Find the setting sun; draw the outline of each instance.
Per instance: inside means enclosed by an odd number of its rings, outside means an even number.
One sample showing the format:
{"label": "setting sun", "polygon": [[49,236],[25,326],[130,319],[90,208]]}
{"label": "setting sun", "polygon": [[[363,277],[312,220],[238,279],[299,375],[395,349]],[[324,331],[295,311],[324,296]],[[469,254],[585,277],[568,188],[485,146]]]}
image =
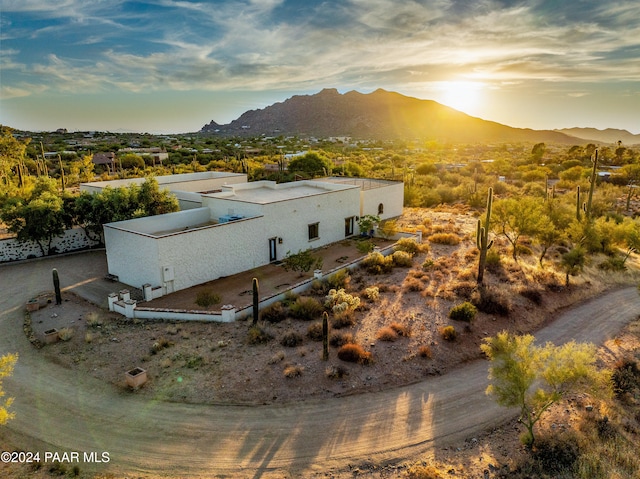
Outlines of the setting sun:
{"label": "setting sun", "polygon": [[438,101],[443,104],[464,112],[469,113],[482,104],[484,86],[482,83],[469,81],[445,81],[439,83],[436,88]]}

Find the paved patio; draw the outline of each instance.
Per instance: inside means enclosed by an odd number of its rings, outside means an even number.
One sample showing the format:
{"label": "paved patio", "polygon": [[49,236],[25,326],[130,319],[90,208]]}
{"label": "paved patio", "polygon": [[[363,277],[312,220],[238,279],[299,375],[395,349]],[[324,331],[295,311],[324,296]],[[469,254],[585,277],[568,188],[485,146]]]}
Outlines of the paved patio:
{"label": "paved patio", "polygon": [[[238,309],[248,306],[252,303],[252,281],[254,277],[258,279],[261,299],[281,292],[303,281],[313,277],[313,271],[301,275],[300,272],[286,271],[281,264],[270,264],[231,276],[218,279],[144,303],[144,307],[174,309],[203,309],[195,303],[198,294],[203,291],[208,291],[221,297],[220,303],[209,307],[210,311],[218,311],[221,306],[227,304],[232,304]],[[325,273],[338,267],[342,264],[346,264],[364,256],[356,247],[357,239],[348,239],[314,250],[313,253],[323,258],[322,269]],[[394,243],[389,241],[374,237],[373,241],[376,246],[384,247]]]}

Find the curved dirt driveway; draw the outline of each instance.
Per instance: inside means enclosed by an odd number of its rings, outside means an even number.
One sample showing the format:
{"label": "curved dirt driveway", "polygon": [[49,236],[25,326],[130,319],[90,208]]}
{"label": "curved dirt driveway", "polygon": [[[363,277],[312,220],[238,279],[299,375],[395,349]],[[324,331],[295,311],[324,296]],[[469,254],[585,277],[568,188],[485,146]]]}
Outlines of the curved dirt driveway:
{"label": "curved dirt driveway", "polygon": [[[22,329],[23,304],[32,294],[51,289],[51,268],[56,266],[61,273],[62,286],[105,304],[106,292],[114,287],[101,279],[106,271],[104,253],[94,252],[84,254],[0,267],[0,353],[18,350],[20,357],[13,376],[5,381],[5,391],[16,398],[13,408],[17,416],[1,432],[12,444],[25,450],[54,451],[109,452],[109,464],[80,464],[82,470],[94,469],[132,475],[195,477],[282,477],[287,471],[295,476],[305,476],[370,460],[394,460],[411,457],[474,434],[487,427],[503,422],[512,416],[508,411],[495,405],[484,393],[487,383],[487,363],[478,360],[441,377],[431,378],[418,384],[383,392],[283,406],[274,405],[251,407],[193,405],[139,400],[134,394],[122,393],[109,385],[42,360],[25,338]],[[636,289],[630,287],[608,293],[567,312],[536,335],[539,341],[563,342],[571,339],[600,343],[615,334],[640,311],[640,297]]]}

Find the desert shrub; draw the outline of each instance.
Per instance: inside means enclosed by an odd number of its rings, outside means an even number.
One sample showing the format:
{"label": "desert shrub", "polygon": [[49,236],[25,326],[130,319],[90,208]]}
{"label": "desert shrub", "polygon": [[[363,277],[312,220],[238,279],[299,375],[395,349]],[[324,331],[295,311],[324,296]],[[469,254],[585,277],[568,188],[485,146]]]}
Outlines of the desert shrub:
{"label": "desert shrub", "polygon": [[323,326],[321,322],[317,322],[312,324],[307,328],[307,332],[306,334],[309,339],[313,341],[322,341],[323,337]]}
{"label": "desert shrub", "polygon": [[408,291],[416,292],[421,291],[423,290],[425,285],[424,284],[421,280],[414,277],[408,277],[404,282],[403,287]]}
{"label": "desert shrub", "polygon": [[293,378],[298,377],[302,375],[303,369],[301,366],[297,365],[290,365],[285,367],[283,373],[286,378]]}
{"label": "desert shrub", "polygon": [[74,330],[73,328],[65,327],[66,328],[61,328],[58,332],[58,338],[63,341],[68,341],[73,338],[74,334]]}
{"label": "desert shrub", "polygon": [[331,289],[325,299],[325,307],[330,308],[335,313],[340,313],[346,311],[354,311],[360,304],[360,297],[346,293],[344,289],[340,288],[340,289]]}
{"label": "desert shrub", "polygon": [[493,273],[498,272],[501,267],[501,257],[499,252],[494,249],[490,249],[487,253],[485,266],[487,270]]}
{"label": "desert shrub", "polygon": [[360,240],[356,242],[356,247],[358,251],[362,254],[366,254],[372,252],[375,246],[373,242],[371,240],[367,239],[365,240]]}
{"label": "desert shrub", "polygon": [[94,338],[92,333],[90,332],[86,332],[85,335],[85,341],[86,343],[90,343],[92,342]]}
{"label": "desert shrub", "polygon": [[609,257],[604,261],[598,265],[598,268],[607,271],[622,271],[626,270],[625,259],[626,258],[616,255]]}
{"label": "desert shrub", "polygon": [[288,315],[288,311],[282,302],[278,301],[267,306],[260,311],[260,318],[264,321],[271,323],[278,323],[285,319]]}
{"label": "desert shrub", "polygon": [[536,446],[532,453],[532,459],[534,462],[534,474],[538,472],[554,476],[571,471],[573,467],[580,455],[580,449],[577,438],[575,434],[570,434],[559,437],[554,435],[543,437],[536,441]]}
{"label": "desert shrub", "polygon": [[437,233],[429,236],[427,239],[432,243],[447,245],[458,245],[461,241],[460,237],[454,233]]}
{"label": "desert shrub", "polygon": [[432,358],[432,352],[431,347],[427,345],[424,345],[419,347],[418,351],[418,355],[423,358],[429,359]]}
{"label": "desert shrub", "polygon": [[470,298],[473,293],[477,287],[477,283],[469,281],[454,281],[450,286],[451,291],[453,291],[457,296],[465,298]]}
{"label": "desert shrub", "polygon": [[159,337],[152,345],[150,351],[151,354],[154,355],[166,348],[173,346],[174,343],[163,337]]}
{"label": "desert shrub", "polygon": [[488,287],[486,288],[481,288],[474,293],[471,300],[478,310],[488,314],[496,314],[504,316],[508,315],[511,309],[510,301],[506,292],[497,289]]}
{"label": "desert shrub", "polygon": [[280,362],[283,361],[286,356],[284,351],[278,351],[266,362],[269,364],[275,364]]}
{"label": "desert shrub", "polygon": [[390,327],[383,327],[378,331],[376,336],[378,340],[383,341],[394,341],[398,339],[398,334]]}
{"label": "desert shrub", "polygon": [[614,394],[619,398],[628,393],[632,393],[634,389],[640,387],[640,371],[636,362],[630,359],[623,359],[616,365],[612,374],[612,379]]}
{"label": "desert shrub", "polygon": [[518,244],[516,248],[517,255],[522,256],[530,256],[534,253],[533,252],[531,248],[527,246],[522,244]]}
{"label": "desert shrub", "polygon": [[360,364],[370,364],[372,361],[372,354],[364,350],[364,348],[360,345],[352,343],[347,343],[339,348],[337,355],[339,359],[348,362],[352,362]]}
{"label": "desert shrub", "polygon": [[393,268],[393,257],[386,257],[379,252],[372,252],[365,257],[361,263],[361,265],[368,273],[373,274],[378,274],[389,273]]}
{"label": "desert shrub", "polygon": [[348,269],[340,269],[326,279],[328,286],[332,289],[337,289],[346,288],[350,281],[350,275]]}
{"label": "desert shrub", "polygon": [[287,331],[283,336],[280,341],[280,345],[287,347],[295,347],[303,343],[303,337],[298,333],[294,331]]}
{"label": "desert shrub", "polygon": [[472,322],[475,317],[477,313],[477,308],[470,302],[466,301],[453,307],[449,312],[449,318],[453,320],[468,322]]}
{"label": "desert shrub", "polygon": [[198,355],[190,355],[185,358],[185,367],[189,368],[190,369],[197,369],[204,363],[204,359],[202,356]]}
{"label": "desert shrub", "polygon": [[519,291],[519,294],[532,302],[537,305],[541,305],[543,301],[542,293],[539,289],[535,288],[524,288]]}
{"label": "desert shrub", "polygon": [[355,340],[352,333],[332,333],[329,338],[329,344],[334,347],[340,347],[346,344],[353,343],[355,342]]}
{"label": "desert shrub", "polygon": [[199,306],[204,308],[208,308],[213,305],[221,303],[221,297],[217,294],[216,294],[211,291],[205,290],[198,293],[196,297],[195,304]]}
{"label": "desert shrub", "polygon": [[267,343],[273,339],[273,335],[267,328],[260,324],[256,324],[251,326],[248,331],[248,340],[249,344],[254,345]]}
{"label": "desert shrub", "polygon": [[341,379],[348,375],[348,371],[343,367],[339,365],[329,365],[325,370],[325,376],[330,379]]}
{"label": "desert shrub", "polygon": [[441,475],[436,467],[429,465],[415,464],[407,469],[407,479],[440,479],[444,476]]}
{"label": "desert shrub", "polygon": [[454,341],[457,337],[457,332],[454,327],[455,326],[448,325],[450,326],[443,327],[440,329],[440,333],[443,338],[444,339],[448,341]]}
{"label": "desert shrub", "polygon": [[340,329],[353,326],[356,322],[354,311],[348,310],[339,312],[334,313],[332,321],[332,327],[336,329]]}
{"label": "desert shrub", "polygon": [[413,262],[412,255],[406,252],[402,251],[395,251],[391,256],[394,265],[400,267],[411,267]]}
{"label": "desert shrub", "polygon": [[321,315],[323,308],[319,301],[314,298],[301,296],[297,298],[295,302],[291,305],[290,310],[292,316],[298,319],[309,320],[317,319]]}
{"label": "desert shrub", "polygon": [[93,328],[96,328],[103,325],[103,320],[101,316],[96,312],[89,312],[86,319],[86,323],[89,327]]}
{"label": "desert shrub", "polygon": [[405,337],[410,337],[411,335],[411,331],[410,327],[407,326],[396,322],[393,322],[389,327],[394,331],[396,332],[398,336]]}
{"label": "desert shrub", "polygon": [[376,286],[372,286],[374,287],[369,287],[365,289],[363,294],[366,299],[373,302],[377,301],[379,298],[379,288]]}
{"label": "desert shrub", "polygon": [[427,244],[420,244],[413,238],[401,238],[393,247],[394,252],[400,251],[405,252],[413,256],[422,251],[427,251],[429,248]]}
{"label": "desert shrub", "polygon": [[285,292],[284,297],[282,301],[282,304],[286,307],[288,307],[296,301],[299,296],[291,290],[287,290],[289,291]]}
{"label": "desert shrub", "polygon": [[431,258],[426,258],[422,265],[422,269],[425,271],[429,271],[430,270],[434,267],[435,263],[433,259]]}

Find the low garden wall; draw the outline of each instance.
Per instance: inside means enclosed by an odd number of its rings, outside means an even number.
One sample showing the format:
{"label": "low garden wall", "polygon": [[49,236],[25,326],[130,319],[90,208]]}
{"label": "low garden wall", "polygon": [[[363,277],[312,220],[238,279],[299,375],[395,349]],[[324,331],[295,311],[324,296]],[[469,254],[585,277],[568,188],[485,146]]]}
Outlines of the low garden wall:
{"label": "low garden wall", "polygon": [[[32,241],[24,242],[20,242],[13,238],[0,240],[0,263],[42,257],[42,251],[36,242]],[[86,235],[83,229],[79,228],[74,228],[66,231],[63,235],[53,239],[51,246],[50,254],[58,254],[90,248],[98,245],[98,242],[90,240]]]}

